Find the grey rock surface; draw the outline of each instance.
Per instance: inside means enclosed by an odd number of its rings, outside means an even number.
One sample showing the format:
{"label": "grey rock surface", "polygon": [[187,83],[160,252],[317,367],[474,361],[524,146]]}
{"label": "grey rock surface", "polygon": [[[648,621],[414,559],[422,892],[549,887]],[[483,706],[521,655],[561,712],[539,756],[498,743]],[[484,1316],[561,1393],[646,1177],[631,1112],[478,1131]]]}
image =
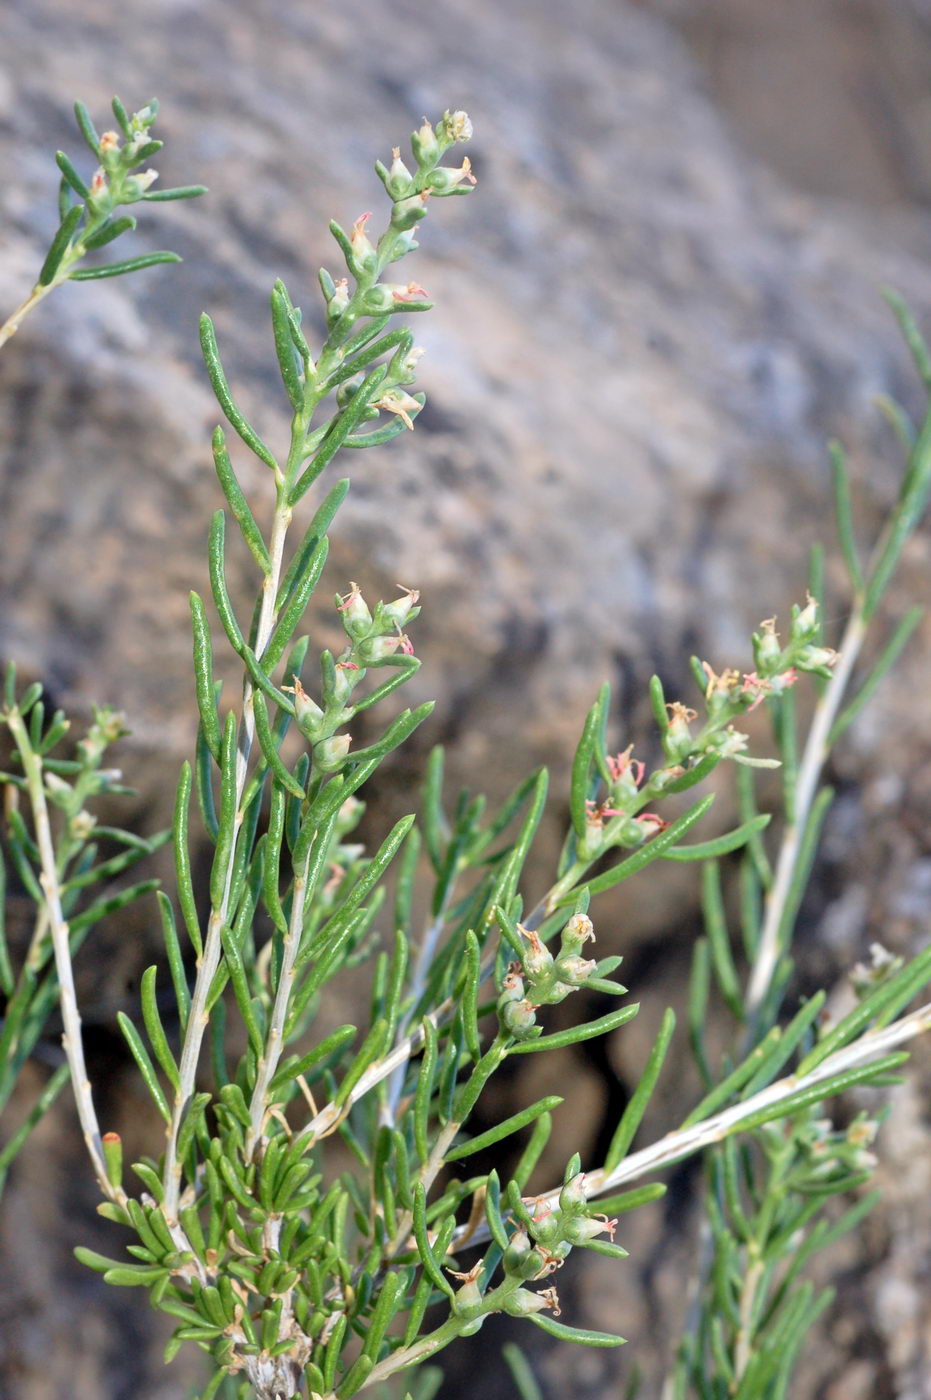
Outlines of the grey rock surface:
{"label": "grey rock surface", "polygon": [[[102,113],[115,87],[130,104],[161,98],[165,184],[202,180],[212,193],[198,204],[151,206],[138,245],[177,247],[185,265],[55,293],[0,357],[0,647],[78,711],[105,697],[129,712],[135,737],[124,753],[153,828],[163,817],[193,729],[186,590],[205,587],[204,536],[216,499],[208,448],[217,410],[196,356],[196,314],[214,315],[231,383],[260,430],[280,445],[288,428],[265,309],[272,279],[282,275],[319,332],[315,267],[334,260],[324,226],[379,206],[371,165],[428,113],[464,106],[475,120],[476,198],[443,204],[425,224],[416,269],[438,307],[421,325],[428,408],[414,433],[349,465],[355,483],[335,534],[324,597],[356,578],[375,597],[401,582],[423,589],[418,697],[439,700],[428,741],[448,741],[454,777],[486,772],[496,793],[544,758],[561,778],[588,703],[604,677],[617,682],[618,744],[651,742],[643,689],[651,670],[685,692],[689,652],[741,665],[751,626],[802,596],[810,544],[829,529],[830,491],[824,440],[835,434],[849,446],[865,539],[896,490],[896,450],[871,401],[891,392],[918,409],[918,393],[878,288],[888,281],[905,291],[921,316],[931,311],[928,232],[908,208],[872,208],[794,191],[741,147],[668,19],[621,0],[578,0],[570,12],[546,0],[316,5],[229,0],[219,3],[10,0],[0,16],[0,188],[5,218],[0,305],[13,307],[33,278],[54,218],[54,146],[77,150],[68,107],[75,96]],[[6,1212],[2,1376],[16,1400],[152,1400],[184,1393],[160,1368],[153,1319],[67,1262],[73,1243],[103,1241],[66,1110],[38,1138]],[[925,622],[897,674],[849,738],[835,771],[840,793],[806,927],[809,975],[834,981],[875,936],[905,952],[926,934],[931,758],[929,628]],[[828,1315],[797,1395],[931,1396],[926,1278],[929,1212],[919,1080],[898,1106],[885,1162],[894,1205],[845,1266],[861,1275]],[[619,1328],[633,1345],[569,1383],[556,1351],[543,1360],[552,1394],[609,1395],[638,1358],[652,1398],[683,1306],[681,1281],[694,1257],[685,1180],[673,1216],[644,1218],[627,1267],[578,1276],[578,1305],[592,1324]],[[628,984],[653,1008],[680,993],[695,920],[688,872],[602,908],[603,938],[629,957]],[[81,969],[107,1012],[129,1001],[149,937],[142,929],[105,970]],[[926,532],[911,545],[889,614],[929,592],[931,550]],[[605,1080],[575,1064],[577,1132],[593,1142]],[[144,1135],[128,1082],[116,1068],[110,1106],[118,1127]],[[642,1030],[611,1047],[612,1069],[631,1079],[648,1043]],[[419,749],[382,794],[390,810],[409,808]],[[267,480],[244,453],[236,458],[257,511],[268,507]],[[664,1132],[692,1094],[682,1051],[681,1094],[661,1105],[652,1129]],[[246,553],[231,570],[238,598],[250,596]],[[830,618],[844,611],[839,572],[831,567]],[[113,1065],[116,1046],[100,1028],[95,1062]],[[333,615],[321,605],[311,619],[323,639]]]}

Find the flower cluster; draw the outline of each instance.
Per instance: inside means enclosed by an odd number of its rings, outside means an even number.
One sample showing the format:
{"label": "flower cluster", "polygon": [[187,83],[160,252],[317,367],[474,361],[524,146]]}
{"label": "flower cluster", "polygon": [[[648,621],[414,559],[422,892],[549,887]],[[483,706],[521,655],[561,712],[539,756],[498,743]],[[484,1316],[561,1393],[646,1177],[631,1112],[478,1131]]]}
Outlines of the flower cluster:
{"label": "flower cluster", "polygon": [[869,963],[859,962],[852,968],[849,975],[851,984],[858,999],[861,1000],[872,992],[882,983],[887,981],[901,970],[904,965],[904,958],[894,954],[878,942],[874,941],[869,947]]}
{"label": "flower cluster", "polygon": [[[348,233],[335,221],[329,227],[343,255],[349,276],[335,278],[324,268],[319,273],[335,373],[321,387],[336,388],[338,402],[345,408],[366,380],[363,373],[345,374],[346,353],[352,354],[383,329],[392,314],[427,311],[432,306],[427,291],[415,281],[391,282],[380,280],[387,267],[418,246],[416,235],[431,199],[469,193],[476,183],[468,157],[456,168],[439,164],[449,147],[471,139],[472,125],[465,111],[447,112],[434,127],[426,121],[410,138],[416,168],[412,172],[401,158],[400,147],[393,148],[390,168],[376,161],[376,170],[393,204],[388,229],[373,243],[367,228],[372,212],[361,213]],[[407,392],[414,381],[417,361],[423,352],[407,334],[385,337],[384,350],[397,346],[378,388],[378,395],[368,402],[363,420],[377,418],[379,410],[395,415],[399,427],[411,428],[424,399]],[[359,317],[373,317],[372,332],[352,333]]]}
{"label": "flower cluster", "polygon": [[88,206],[94,215],[108,214],[117,206],[139,201],[158,178],[158,172],[151,168],[135,174],[137,167],[161,150],[164,143],[152,137],[150,131],[158,113],[158,102],[153,100],[131,116],[123,112],[122,131],[107,130],[101,133],[97,146],[100,165],[92,178]]}
{"label": "flower cluster", "polygon": [[[119,790],[122,774],[119,769],[100,767],[107,748],[128,732],[125,727],[125,715],[108,707],[95,707],[93,723],[85,736],[76,746],[76,759],[69,761],[46,759],[43,765],[46,792],[50,804],[63,812],[73,839],[82,841],[89,838],[97,819],[85,808],[88,800],[102,794]],[[68,721],[62,718],[54,727],[53,743],[68,730]]]}
{"label": "flower cluster", "polygon": [[[603,1215],[589,1213],[584,1174],[579,1169],[579,1159],[577,1154],[568,1165],[558,1198],[545,1197],[513,1198],[516,1228],[510,1236],[501,1260],[504,1279],[495,1289],[483,1295],[480,1280],[485,1265],[481,1261],[468,1273],[453,1274],[462,1282],[452,1302],[453,1313],[470,1321],[474,1330],[491,1312],[504,1312],[516,1317],[525,1317],[547,1311],[560,1315],[559,1297],[554,1286],[535,1291],[525,1285],[547,1278],[562,1266],[574,1246],[593,1248],[619,1258],[626,1257],[626,1251],[612,1242],[618,1221]],[[610,1242],[598,1239],[606,1234]]]}
{"label": "flower cluster", "polygon": [[[336,661],[328,650],[321,655],[322,704],[318,704],[306,693],[298,676],[294,676],[292,686],[284,687],[295,695],[295,716],[299,729],[312,744],[314,765],[319,773],[335,773],[342,767],[349,753],[351,736],[335,732],[371,701],[371,697],[356,704],[350,703],[350,696],[371,667],[395,666],[400,668],[398,682],[419,666],[409,638],[401,629],[420,614],[418,591],[409,589],[391,603],[378,602],[373,612],[367,605],[357,584],[352,582],[348,594],[336,596],[335,603],[349,643]],[[383,685],[376,694],[386,693]]]}
{"label": "flower cluster", "polygon": [[[547,949],[537,933],[518,924],[509,927],[499,911],[502,930],[513,944],[514,931],[522,940],[520,960],[511,963],[502,978],[497,1005],[498,1016],[502,1029],[519,1041],[541,1034],[536,1022],[536,1012],[541,1006],[558,1004],[570,994],[597,981],[601,991],[603,979],[620,964],[620,959],[615,957],[598,962],[580,956],[585,943],[595,939],[591,920],[583,913],[573,914],[561,932],[559,950],[555,955]],[[610,991],[621,994],[626,989],[612,982]]]}
{"label": "flower cluster", "polygon": [[[807,1123],[796,1128],[792,1140],[795,1158],[786,1177],[787,1186],[806,1195],[848,1188],[856,1184],[855,1178],[870,1175],[878,1162],[871,1148],[880,1124],[861,1112],[846,1129],[837,1129],[831,1119],[811,1117]],[[777,1136],[784,1143],[786,1134],[784,1128]]]}
{"label": "flower cluster", "polygon": [[793,607],[789,643],[782,648],[773,619],[765,620],[753,638],[755,670],[745,673],[730,668],[718,673],[706,662],[693,661],[693,669],[703,694],[705,717],[700,724],[698,711],[677,700],[667,702],[658,676],[653,678],[651,693],[665,761],[648,774],[645,763],[633,757],[633,745],[616,755],[607,754],[600,738],[606,719],[600,699],[590,717],[591,739],[577,753],[573,800],[574,864],[555,888],[557,896],[574,887],[583,871],[613,848],[635,849],[665,830],[669,823],[652,808],[658,798],[684,790],[708,775],[716,764],[727,757],[751,766],[778,766],[774,760],[746,756],[748,737],[733,722],[756,708],[765,699],[777,699],[794,684],[803,670],[828,677],[838,653],[820,645],[816,601],[809,596],[804,608]]}

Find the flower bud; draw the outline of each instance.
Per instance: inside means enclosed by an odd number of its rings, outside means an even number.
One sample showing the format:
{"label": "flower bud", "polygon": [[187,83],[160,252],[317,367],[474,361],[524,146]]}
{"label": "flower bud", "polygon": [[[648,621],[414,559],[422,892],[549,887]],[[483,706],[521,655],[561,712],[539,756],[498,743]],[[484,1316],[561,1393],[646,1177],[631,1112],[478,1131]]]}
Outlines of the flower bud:
{"label": "flower bud", "polygon": [[411,141],[413,154],[421,166],[433,164],[439,156],[440,148],[436,133],[425,117],[418,131],[412,134]]}
{"label": "flower bud", "polygon": [[471,1321],[480,1315],[484,1306],[482,1293],[478,1280],[484,1266],[480,1261],[473,1270],[465,1274],[450,1271],[454,1277],[463,1280],[462,1285],[456,1292],[451,1303],[453,1314]]}
{"label": "flower bud", "polygon": [[394,298],[390,290],[384,284],[378,283],[365,292],[362,301],[362,309],[365,314],[374,316],[381,315],[391,311],[394,307]]}
{"label": "flower bud", "polygon": [[589,1204],[585,1189],[586,1174],[580,1171],[564,1184],[559,1194],[559,1205],[561,1210],[571,1214],[575,1214],[583,1210]]}
{"label": "flower bud", "polygon": [[760,633],[754,633],[752,639],[755,663],[758,670],[764,674],[768,674],[777,669],[781,656],[781,649],[778,636],[775,630],[775,617],[762,621]]}
{"label": "flower bud", "polygon": [[811,645],[804,645],[795,656],[795,662],[798,669],[807,672],[813,672],[826,677],[830,675],[831,669],[837,662],[839,655],[836,651],[830,648]]}
{"label": "flower bud", "polygon": [[386,187],[393,200],[401,199],[409,195],[412,185],[413,177],[401,158],[399,146],[392,149],[392,163],[389,169]]}
{"label": "flower bud", "polygon": [[565,1222],[564,1230],[566,1238],[573,1244],[583,1245],[588,1241],[604,1233],[608,1233],[612,1238],[617,1224],[617,1219],[609,1220],[606,1216],[592,1217],[584,1215],[579,1215]]}
{"label": "flower bud", "polygon": [[587,981],[595,972],[597,965],[596,961],[584,959],[575,955],[559,957],[555,964],[555,969],[560,981],[574,989],[584,986]]}
{"label": "flower bud", "polygon": [[724,731],[713,737],[712,742],[716,750],[724,757],[734,757],[743,753],[748,744],[748,736],[729,725]]}
{"label": "flower bud", "polygon": [[585,813],[585,827],[583,836],[577,842],[578,855],[583,859],[592,860],[601,854],[604,847],[604,832],[603,815],[593,802],[587,802]]}
{"label": "flower bud", "polygon": [[529,945],[522,957],[523,966],[530,980],[537,980],[549,974],[552,969],[554,961],[553,957],[546,948],[535,931],[525,929],[522,925],[517,924],[518,932],[527,940]]}
{"label": "flower bud", "polygon": [[390,603],[383,606],[382,615],[392,626],[403,627],[405,623],[416,618],[422,610],[417,606],[420,595],[418,590],[410,589],[405,589],[403,585],[397,585],[404,590],[404,595]]}
{"label": "flower bud", "polygon": [[861,999],[901,969],[903,965],[903,958],[895,955],[878,942],[873,942],[869,947],[870,961],[868,965],[861,962],[856,964],[849,975],[852,986],[857,998]]}
{"label": "flower bud", "polygon": [[655,770],[650,779],[650,786],[657,795],[663,792],[685,774],[686,770],[682,765],[674,764],[661,769]]}
{"label": "flower bud", "polygon": [[307,737],[313,739],[324,717],[324,711],[304,690],[299,677],[294,675],[294,685],[283,689],[294,694],[295,700],[295,716],[298,726]]}
{"label": "flower bud", "polygon": [[408,385],[415,382],[418,362],[425,352],[422,346],[413,346],[400,362],[397,368],[397,377],[401,384]]}
{"label": "flower bud", "polygon": [[587,941],[595,942],[595,937],[592,922],[585,913],[577,913],[570,918],[561,933],[561,955],[569,955],[578,954]]}
{"label": "flower bud", "polygon": [[363,598],[357,583],[351,582],[350,591],[344,596],[338,596],[336,606],[341,615],[341,621],[344,629],[351,639],[358,640],[368,635],[372,627],[372,615]]}
{"label": "flower bud", "polygon": [[346,798],[339,809],[335,825],[335,835],[340,839],[353,830],[358,824],[366,808],[366,804],[355,796],[351,796]]}
{"label": "flower bud", "polygon": [[124,198],[128,196],[132,200],[141,199],[143,195],[158,178],[158,172],[151,168],[143,172],[128,177],[123,186]]}
{"label": "flower bud", "polygon": [[416,249],[420,246],[417,241],[416,236],[419,230],[419,226],[415,224],[412,228],[398,233],[394,245],[394,251],[389,260],[393,262],[398,260],[409,252]]}
{"label": "flower bud", "polygon": [[474,186],[477,182],[476,178],[471,172],[471,164],[468,158],[464,158],[461,166],[457,168],[440,166],[435,169],[429,177],[429,187],[434,194],[441,196],[455,192],[463,193],[467,192],[467,188],[462,187]]}
{"label": "flower bud", "polygon": [[132,115],[130,124],[132,129],[138,131],[147,131],[155,121],[158,110],[158,103],[154,99]]}
{"label": "flower bud", "polygon": [[333,322],[338,318],[349,304],[350,298],[348,279],[342,278],[335,282],[335,290],[326,302],[328,322]]}
{"label": "flower bud", "polygon": [[527,1032],[533,1028],[536,1022],[535,1009],[527,999],[518,1001],[507,1001],[503,1005],[499,1003],[499,1017],[506,1030],[518,1039],[526,1038]]}
{"label": "flower bud", "polygon": [[791,630],[791,638],[793,642],[803,642],[809,640],[818,633],[818,602],[808,592],[806,605],[802,610],[794,606]]}
{"label": "flower bud", "polygon": [[102,706],[94,708],[94,724],[91,731],[91,735],[98,736],[104,746],[112,743],[129,733],[124,712],[115,710],[108,706]]}
{"label": "flower bud", "polygon": [[413,655],[413,648],[405,633],[364,639],[359,646],[359,655],[365,665],[376,666],[389,663],[398,651],[408,655]]}
{"label": "flower bud", "polygon": [[350,237],[350,242],[356,259],[361,266],[366,268],[373,265],[376,253],[375,249],[365,232],[365,225],[372,216],[371,211],[362,214],[354,223]]}
{"label": "flower bud", "polygon": [[669,720],[662,742],[664,750],[671,761],[680,761],[691,753],[694,747],[694,740],[689,727],[691,721],[697,717],[695,711],[677,701],[667,705]]}
{"label": "flower bud", "polygon": [[86,841],[90,836],[96,824],[96,818],[87,811],[80,811],[70,821],[68,825],[69,833],[75,841]]}
{"label": "flower bud", "polygon": [[502,1003],[521,1001],[525,994],[525,987],[523,979],[517,970],[517,963],[511,965],[511,969],[505,975],[502,981],[499,997],[499,1007]]}
{"label": "flower bud", "polygon": [[335,703],[342,704],[348,697],[357,682],[361,677],[358,665],[349,661],[341,661],[336,663],[334,680],[332,690],[333,699]]}
{"label": "flower bud", "polygon": [[97,168],[90,182],[88,203],[94,212],[99,214],[105,212],[112,206],[112,198],[106,174],[102,168]]}
{"label": "flower bud", "polygon": [[526,1231],[521,1229],[512,1236],[503,1257],[503,1268],[507,1275],[525,1280],[535,1277],[542,1262]]}
{"label": "flower bud", "polygon": [[44,770],[44,778],[46,791],[51,802],[58,807],[65,807],[73,796],[73,790],[72,785],[51,771]]}
{"label": "flower bud", "polygon": [[351,742],[350,736],[345,734],[332,737],[315,744],[313,750],[313,761],[316,768],[323,773],[331,773],[339,771],[342,767],[348,754]]}
{"label": "flower bud", "polygon": [[343,382],[337,387],[336,394],[337,403],[340,408],[346,408],[364,381],[364,374],[360,372]]}
{"label": "flower bud", "polygon": [[423,193],[406,198],[397,202],[393,206],[391,216],[391,227],[397,231],[403,231],[411,229],[428,213],[426,205],[429,194],[428,190]]}
{"label": "flower bud", "polygon": [[559,1214],[552,1209],[548,1202],[542,1201],[538,1210],[533,1216],[530,1227],[530,1232],[534,1239],[543,1245],[560,1240],[562,1232],[562,1222]]}
{"label": "flower bud", "polygon": [[551,1305],[547,1296],[553,1290],[545,1290],[539,1293],[535,1293],[525,1288],[519,1288],[500,1304],[503,1310],[510,1315],[517,1317],[525,1317],[531,1314],[547,1310]]}
{"label": "flower bud", "polygon": [[611,802],[615,807],[624,808],[634,801],[645,776],[645,763],[631,758],[633,746],[631,743],[626,750],[616,756],[606,756],[606,764],[611,780]]}

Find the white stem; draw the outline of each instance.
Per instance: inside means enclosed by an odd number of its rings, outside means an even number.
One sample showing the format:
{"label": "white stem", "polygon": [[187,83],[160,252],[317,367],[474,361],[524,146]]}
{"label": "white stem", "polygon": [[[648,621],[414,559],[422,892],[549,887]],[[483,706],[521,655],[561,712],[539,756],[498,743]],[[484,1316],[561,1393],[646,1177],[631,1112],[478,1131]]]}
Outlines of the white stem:
{"label": "white stem", "polygon": [[284,1044],[284,1033],[294,984],[295,964],[303,932],[305,905],[305,891],[310,855],[309,850],[302,872],[294,877],[290,920],[282,951],[282,959],[274,1003],[263,1054],[258,1064],[255,1084],[250,1103],[251,1125],[247,1133],[244,1149],[245,1160],[250,1161],[257,1142],[263,1134],[269,1088],[279,1063]]}
{"label": "white stem", "polygon": [[41,758],[33,751],[25,725],[20,715],[14,711],[8,715],[8,723],[22,761],[27,783],[41,865],[39,880],[45,899],[44,907],[53,945],[63,1026],[62,1044],[67,1060],[81,1128],[99,1185],[106,1198],[121,1205],[127,1199],[121,1188],[112,1184],[107,1175],[100,1130],[84,1056],[81,1019],[78,1008],[69,940],[69,925],[64,918],[54,842],[44,788]]}
{"label": "white stem", "polygon": [[[236,763],[236,829],[226,869],[222,899],[209,916],[202,954],[198,962],[179,1065],[179,1083],[174,1100],[171,1124],[168,1129],[164,1171],[164,1194],[163,1211],[169,1228],[176,1224],[181,1187],[182,1165],[177,1156],[178,1136],[185,1111],[195,1091],[197,1069],[204,1035],[208,1024],[207,1000],[222,954],[221,931],[229,915],[229,903],[240,828],[244,814],[239,808],[248,775],[248,765],[255,732],[252,683],[248,675],[244,682],[242,716],[240,722]],[[279,586],[286,534],[293,513],[280,492],[273,523],[270,552],[270,569],[263,582],[262,602],[256,636],[255,653],[260,658],[270,638],[276,619],[275,604]]]}
{"label": "white stem", "polygon": [[[300,1133],[301,1140],[306,1139],[308,1146],[332,1132],[346,1116],[353,1105],[407,1062],[423,1043],[424,1035],[421,1022],[420,1026],[394,1047],[390,1053],[382,1059],[375,1061],[363,1074],[342,1105],[330,1102],[314,1116]],[[448,999],[433,1012],[423,1018],[437,1028],[453,1008],[452,999]]]}
{"label": "white stem", "polygon": [[32,309],[60,283],[56,280],[45,285],[37,284],[26,299],[15,309],[0,328],[0,348],[18,331],[22,322]]}
{"label": "white stem", "polygon": [[[444,906],[424,932],[413,974],[409,993],[410,1009],[402,1018],[396,1035],[396,1047],[404,1042],[414,1012],[424,992],[438,942],[445,926],[445,900]],[[382,1122],[393,1127],[405,1077],[406,1061],[398,1065],[392,1073],[385,1106],[382,1113]]]}
{"label": "white stem", "polygon": [[[445,1164],[445,1158],[462,1126],[459,1122],[449,1122],[440,1131],[428,1158],[418,1174],[418,1179],[427,1194]],[[389,1261],[405,1248],[409,1240],[413,1224],[413,1211],[409,1210],[402,1213],[394,1236],[386,1249],[384,1257]]]}
{"label": "white stem", "polygon": [[815,711],[796,779],[793,819],[784,832],[779,852],[773,884],[767,896],[763,925],[747,991],[746,1004],[748,1022],[753,1023],[769,991],[781,953],[781,928],[809,815],[816,795],[822,769],[829,752],[829,736],[864,640],[867,625],[858,608],[851,617],[840,645],[840,656]]}
{"label": "white stem", "polygon": [[[791,1096],[820,1085],[837,1074],[880,1058],[899,1045],[931,1029],[931,1002],[884,1028],[868,1031],[849,1045],[837,1051],[804,1076],[789,1076],[773,1083],[748,1099],[733,1105],[695,1124],[668,1134],[657,1142],[629,1156],[610,1172],[601,1169],[585,1174],[585,1188],[588,1198],[597,1197],[682,1159],[741,1130],[742,1124],[762,1109],[776,1107]],[[471,1234],[470,1245],[490,1238],[486,1225]],[[540,1197],[541,1203],[558,1200],[559,1187]],[[449,1249],[453,1252],[467,1227],[462,1225],[454,1236]]]}

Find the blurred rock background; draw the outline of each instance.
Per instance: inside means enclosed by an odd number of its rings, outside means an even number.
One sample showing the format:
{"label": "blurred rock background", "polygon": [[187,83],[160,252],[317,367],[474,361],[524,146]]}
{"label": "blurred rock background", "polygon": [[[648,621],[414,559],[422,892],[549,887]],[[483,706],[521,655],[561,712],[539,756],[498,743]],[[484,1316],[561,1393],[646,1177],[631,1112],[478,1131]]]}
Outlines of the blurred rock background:
{"label": "blurred rock background", "polygon": [[[319,328],[315,268],[332,257],[325,221],[380,207],[372,161],[445,106],[467,108],[475,122],[476,199],[442,205],[425,226],[416,270],[438,306],[419,326],[429,404],[415,434],[351,463],[354,487],[335,534],[325,597],[354,577],[375,597],[402,581],[423,589],[418,690],[439,700],[427,742],[447,742],[453,781],[484,772],[497,794],[538,761],[552,763],[557,794],[585,710],[603,678],[615,682],[617,744],[651,745],[644,682],[657,669],[671,694],[687,692],[689,652],[741,665],[752,625],[803,595],[808,547],[831,528],[826,438],[839,436],[850,451],[865,539],[896,490],[898,454],[873,400],[890,392],[920,412],[918,389],[878,289],[891,282],[931,321],[931,4],[919,0],[588,0],[535,2],[222,0],[8,0],[0,14],[0,307],[12,308],[32,282],[54,223],[55,147],[81,155],[69,109],[76,96],[102,117],[114,89],[132,106],[161,98],[162,183],[205,182],[207,200],[148,208],[137,245],[179,249],[185,265],[56,292],[0,357],[0,648],[78,713],[103,697],[127,710],[134,732],[121,757],[139,787],[139,822],[158,827],[193,730],[186,590],[205,587],[204,536],[216,500],[208,444],[217,411],[197,358],[196,317],[214,315],[232,384],[260,430],[281,444],[287,423],[265,316],[269,284],[280,274]],[[94,1194],[66,1104],[41,1127],[7,1194],[0,1257],[0,1394],[14,1400],[173,1400],[196,1382],[196,1363],[163,1371],[162,1332],[144,1304],[72,1263],[74,1243],[116,1247],[93,1213]],[[931,627],[927,623],[833,765],[838,795],[802,928],[805,979],[837,985],[875,937],[905,953],[926,939],[931,879]],[[928,1049],[920,1046],[881,1140],[886,1207],[829,1261],[839,1295],[809,1346],[794,1395],[803,1400],[916,1400],[931,1395]],[[546,1395],[616,1396],[637,1361],[648,1400],[658,1396],[693,1263],[692,1168],[680,1169],[664,1208],[624,1221],[625,1266],[593,1258],[560,1286],[575,1318],[631,1338],[621,1354],[534,1348]],[[625,955],[625,979],[645,1008],[600,1057],[548,1068],[574,1085],[559,1128],[594,1162],[604,1118],[637,1074],[664,1004],[680,1000],[695,926],[693,876],[677,870],[600,907],[599,937]],[[80,964],[103,1119],[141,1152],[151,1131],[112,1027],[158,945],[143,910]],[[887,608],[890,621],[930,588],[931,550],[926,529],[912,544]],[[410,804],[424,748],[397,762],[373,799],[378,825]],[[646,1132],[665,1132],[695,1093],[681,1045]],[[511,1396],[492,1324],[483,1333],[483,1395]],[[451,1349],[447,1395],[474,1394],[474,1351]],[[244,481],[258,503],[268,482],[240,455]],[[845,601],[833,566],[827,616],[840,623]],[[246,598],[250,559],[240,558],[233,577]],[[312,622],[322,638],[331,619],[321,605]],[[535,1087],[508,1085],[516,1106]],[[550,844],[564,816],[557,795]]]}

